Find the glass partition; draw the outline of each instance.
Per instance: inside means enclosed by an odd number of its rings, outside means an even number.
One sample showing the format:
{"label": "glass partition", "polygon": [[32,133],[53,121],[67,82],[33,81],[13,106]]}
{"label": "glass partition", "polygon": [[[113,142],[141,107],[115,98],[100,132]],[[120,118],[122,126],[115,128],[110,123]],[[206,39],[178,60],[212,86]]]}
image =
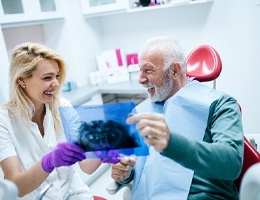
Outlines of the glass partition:
{"label": "glass partition", "polygon": [[4,13],[5,14],[13,14],[24,13],[23,5],[21,0],[1,0],[2,5]]}
{"label": "glass partition", "polygon": [[39,0],[40,2],[41,11],[43,12],[56,11],[56,9],[55,0]]}

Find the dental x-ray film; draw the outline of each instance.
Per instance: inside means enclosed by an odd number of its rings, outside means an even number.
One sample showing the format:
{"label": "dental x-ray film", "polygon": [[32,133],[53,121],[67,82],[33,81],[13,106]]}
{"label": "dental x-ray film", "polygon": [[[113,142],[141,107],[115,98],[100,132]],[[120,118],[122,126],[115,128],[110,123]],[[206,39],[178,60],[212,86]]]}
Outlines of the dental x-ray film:
{"label": "dental x-ray film", "polygon": [[103,157],[109,157],[111,150],[113,151],[113,155],[123,155],[127,156],[129,155],[144,156],[149,154],[148,148],[139,132],[136,128],[136,124],[127,125],[126,120],[136,105],[132,102],[121,102],[119,103],[112,103],[100,105],[89,106],[85,105],[70,107],[59,107],[62,122],[67,140],[79,146],[84,149],[88,158]]}

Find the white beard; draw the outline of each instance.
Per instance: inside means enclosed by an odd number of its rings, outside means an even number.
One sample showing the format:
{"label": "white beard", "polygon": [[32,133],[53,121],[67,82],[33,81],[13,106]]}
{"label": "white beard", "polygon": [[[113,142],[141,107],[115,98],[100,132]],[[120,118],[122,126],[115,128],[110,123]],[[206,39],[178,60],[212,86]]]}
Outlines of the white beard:
{"label": "white beard", "polygon": [[160,102],[166,99],[166,98],[170,93],[172,89],[173,85],[173,81],[168,73],[164,73],[163,80],[163,86],[161,87],[154,87],[155,91],[154,95],[152,97],[148,92],[148,96],[152,102]]}

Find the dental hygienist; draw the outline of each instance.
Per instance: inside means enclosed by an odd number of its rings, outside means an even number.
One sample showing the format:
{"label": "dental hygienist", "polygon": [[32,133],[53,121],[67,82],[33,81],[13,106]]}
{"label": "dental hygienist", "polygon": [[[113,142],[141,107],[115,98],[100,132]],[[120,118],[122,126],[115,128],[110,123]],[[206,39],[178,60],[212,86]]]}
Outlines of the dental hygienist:
{"label": "dental hygienist", "polygon": [[44,199],[60,200],[72,192],[70,199],[81,200],[92,200],[93,196],[89,188],[75,171],[73,165],[78,162],[83,171],[90,174],[98,168],[101,163],[100,159],[86,159],[84,152],[81,148],[71,143],[66,142],[58,109],[59,106],[70,105],[68,101],[60,97],[60,90],[66,75],[66,67],[62,58],[52,50],[42,45],[35,43],[24,43],[15,47],[12,53],[9,73],[10,77],[10,100],[0,107],[0,162],[5,178],[14,182],[18,188],[19,192],[18,196],[22,199],[32,200],[36,198],[43,189],[50,183],[54,184],[45,194]]}

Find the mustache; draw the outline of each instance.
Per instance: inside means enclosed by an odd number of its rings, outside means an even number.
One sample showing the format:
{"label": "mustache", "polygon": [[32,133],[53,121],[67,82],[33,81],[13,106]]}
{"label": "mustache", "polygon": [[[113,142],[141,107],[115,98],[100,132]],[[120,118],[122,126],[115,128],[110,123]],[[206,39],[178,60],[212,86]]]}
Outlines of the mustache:
{"label": "mustache", "polygon": [[142,86],[148,89],[149,88],[153,87],[155,86],[151,83],[150,82],[146,83],[143,83]]}

